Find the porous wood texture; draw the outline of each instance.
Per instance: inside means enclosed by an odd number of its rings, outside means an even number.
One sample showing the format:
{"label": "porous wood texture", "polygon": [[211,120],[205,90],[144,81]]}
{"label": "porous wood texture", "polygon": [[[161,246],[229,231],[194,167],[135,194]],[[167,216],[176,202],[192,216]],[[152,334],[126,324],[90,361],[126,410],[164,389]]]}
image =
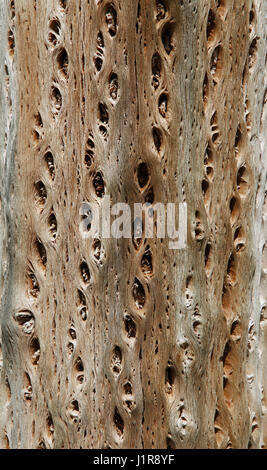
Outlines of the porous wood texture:
{"label": "porous wood texture", "polygon": [[[267,407],[266,218],[266,23],[266,2],[262,0],[90,0],[0,0],[0,74],[1,254],[1,345],[0,448],[258,448],[267,446]],[[188,244],[185,250],[169,250],[168,239],[83,239],[79,230],[82,202],[102,202],[105,193],[114,202],[188,203]]]}

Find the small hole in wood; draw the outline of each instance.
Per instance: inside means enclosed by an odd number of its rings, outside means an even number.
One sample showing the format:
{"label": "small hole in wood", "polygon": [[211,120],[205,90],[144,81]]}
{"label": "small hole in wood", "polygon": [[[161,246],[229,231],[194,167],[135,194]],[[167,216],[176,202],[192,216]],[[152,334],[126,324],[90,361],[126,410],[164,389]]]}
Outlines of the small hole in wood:
{"label": "small hole in wood", "polygon": [[145,304],[146,298],[145,290],[143,286],[140,281],[136,278],[135,278],[132,291],[134,300],[136,305],[138,309],[143,309]]}
{"label": "small hole in wood", "polygon": [[115,428],[116,431],[120,438],[121,437],[123,436],[124,428],[124,423],[122,418],[119,413],[117,408],[115,408],[115,410],[113,420]]}
{"label": "small hole in wood", "polygon": [[68,56],[67,52],[65,48],[62,48],[60,52],[59,52],[57,56],[57,60],[59,71],[62,75],[62,76],[66,78],[68,75]]}
{"label": "small hole in wood", "polygon": [[117,13],[113,5],[108,5],[106,9],[106,15],[105,13],[107,27],[109,32],[110,36],[114,37],[116,35],[117,29]]}
{"label": "small hole in wood", "polygon": [[173,49],[172,39],[173,31],[173,26],[171,23],[167,23],[163,28],[162,33],[162,42],[165,50],[168,55],[170,54]]}
{"label": "small hole in wood", "polygon": [[144,162],[143,162],[139,164],[137,171],[138,185],[139,183],[140,188],[144,188],[148,183],[149,179],[149,173],[147,164]]}
{"label": "small hole in wood", "polygon": [[93,180],[93,185],[95,189],[96,195],[101,198],[104,196],[105,192],[105,187],[102,173],[101,172],[97,172]]}

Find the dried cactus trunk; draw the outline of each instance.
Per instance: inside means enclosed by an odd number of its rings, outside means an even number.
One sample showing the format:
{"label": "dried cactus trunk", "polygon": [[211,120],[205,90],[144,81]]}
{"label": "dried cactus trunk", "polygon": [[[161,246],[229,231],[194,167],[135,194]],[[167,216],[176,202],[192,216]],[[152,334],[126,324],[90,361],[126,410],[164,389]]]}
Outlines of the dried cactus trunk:
{"label": "dried cactus trunk", "polygon": [[[23,448],[239,448],[267,446],[266,373],[266,200],[266,86],[264,21],[267,3],[262,0],[112,0],[1,0],[0,93],[1,235],[1,344],[0,447]],[[79,229],[83,202],[103,203],[104,195],[109,195],[112,203],[186,203],[188,212],[188,238],[186,250],[170,250],[168,239],[84,238]]]}

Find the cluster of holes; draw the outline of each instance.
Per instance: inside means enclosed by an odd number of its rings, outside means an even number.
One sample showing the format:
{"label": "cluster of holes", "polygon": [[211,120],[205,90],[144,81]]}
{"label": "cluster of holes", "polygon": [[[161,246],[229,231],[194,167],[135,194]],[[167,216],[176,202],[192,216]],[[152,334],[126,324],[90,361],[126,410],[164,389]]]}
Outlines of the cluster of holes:
{"label": "cluster of holes", "polygon": [[[33,251],[38,262],[39,272],[45,274],[47,263],[47,251],[41,239],[36,235],[33,245]],[[26,274],[26,280],[28,288],[28,293],[34,300],[38,298],[40,294],[40,285],[37,276],[39,277],[39,273],[35,271],[31,263]],[[30,322],[25,321],[24,329],[29,323],[29,332],[32,337],[29,346],[30,356],[32,365],[36,367],[39,363],[40,355],[40,344],[37,336],[33,335],[34,329],[30,327],[30,323],[34,324],[35,323],[33,318]],[[45,185],[41,179],[34,184],[36,205],[42,212],[47,201],[47,190]],[[50,150],[47,150],[42,159],[42,164],[46,165],[47,179],[54,180],[55,176],[54,158]],[[52,207],[46,219],[47,221],[48,233],[49,233],[51,241],[54,241],[57,235],[57,220],[53,209]],[[43,124],[39,111],[35,116],[35,123],[36,139],[40,135]]]}
{"label": "cluster of holes", "polygon": [[[209,99],[211,92],[211,85],[216,86],[220,81],[222,76],[223,62],[223,48],[219,37],[219,26],[221,22],[222,17],[220,9],[221,9],[221,5],[217,8],[217,12],[214,8],[209,10],[207,19],[206,28],[207,47],[210,60],[209,61],[209,70],[205,74],[202,87],[203,106],[205,111],[207,110],[209,103]],[[216,129],[211,122],[212,132],[212,139],[214,143],[218,143],[219,134],[216,122]],[[217,114],[213,118],[217,118]],[[216,14],[219,13],[219,16]]]}
{"label": "cluster of holes", "polygon": [[[174,48],[173,36],[174,28],[174,22],[166,20],[167,14],[168,13],[166,3],[162,0],[156,1],[155,17],[157,22],[163,48],[168,57],[173,52]],[[160,87],[163,69],[163,61],[158,51],[155,51],[151,59],[151,65],[152,77],[151,84],[155,91]],[[163,119],[167,119],[169,116],[169,102],[168,94],[164,91],[158,94],[158,109],[159,113]],[[163,136],[162,131],[157,127],[153,126],[152,131],[152,135],[155,149],[158,154],[162,155]]]}
{"label": "cluster of holes", "polygon": [[[61,42],[61,24],[58,18],[56,17],[49,21],[49,25],[48,42],[53,49],[55,49],[55,62],[58,73],[59,78],[66,80],[68,79],[68,75],[69,59],[68,54],[64,46],[60,44]],[[58,115],[62,107],[62,95],[58,83],[54,83],[51,87],[50,96],[51,106],[51,110],[54,117]]]}
{"label": "cluster of holes", "polygon": [[[230,214],[230,219],[232,226],[235,224],[238,219],[240,213],[241,199],[247,196],[249,191],[250,183],[250,172],[246,163],[242,159],[242,148],[243,138],[241,130],[240,125],[239,125],[236,132],[234,146],[237,164],[236,175],[236,188],[237,194],[232,197],[229,204]],[[244,232],[241,226],[234,228],[234,247],[236,252],[242,251],[244,250],[245,240]]]}
{"label": "cluster of holes", "polygon": [[[238,219],[240,211],[240,197],[233,195],[229,201],[230,219],[233,231],[233,249],[229,255],[223,287],[222,298],[223,309],[226,320],[231,323],[230,330],[230,337],[225,345],[222,358],[223,366],[223,390],[225,403],[230,413],[232,413],[232,409],[234,405],[234,392],[233,375],[236,368],[235,360],[235,344],[238,343],[241,337],[242,329],[239,320],[233,317],[232,301],[233,295],[233,289],[238,288],[237,275],[238,272],[237,265],[239,253],[242,253],[245,247],[245,238],[242,226],[234,227]],[[246,194],[248,182],[248,177],[245,163],[241,164],[237,170],[236,177],[236,184],[238,195]],[[238,126],[235,138],[234,146],[236,155],[240,154],[242,143],[242,134],[239,126]]]}
{"label": "cluster of holes", "polygon": [[[16,25],[14,20],[15,18],[15,9],[14,0],[9,3],[10,18],[8,18],[9,22],[7,34],[7,47],[8,57],[6,56],[4,60],[4,77],[2,80],[4,89],[3,90],[5,100],[6,118],[6,123],[5,132],[3,136],[3,153],[2,158],[4,162],[7,156],[8,138],[8,131],[10,128],[13,112],[12,95],[11,97],[10,81],[9,72],[11,68],[14,55],[15,51],[15,29]],[[0,204],[1,206],[1,199]]]}
{"label": "cluster of holes", "polygon": [[[241,123],[238,124],[234,140],[235,165],[234,184],[234,192],[231,196],[229,203],[230,221],[232,229],[233,244],[229,255],[223,287],[222,298],[223,311],[228,325],[230,334],[225,346],[222,358],[223,366],[223,390],[225,403],[231,416],[236,402],[235,395],[235,378],[234,374],[238,367],[237,361],[238,361],[237,343],[240,341],[242,333],[242,325],[240,319],[236,317],[235,310],[235,296],[239,293],[238,272],[238,263],[240,263],[240,257],[245,248],[246,239],[244,229],[239,223],[239,217],[241,212],[243,199],[247,196],[250,188],[250,169],[244,158],[244,151],[245,137],[243,133],[244,127],[249,133],[251,122],[248,100],[246,98],[245,109],[245,115],[246,119],[245,126]],[[251,51],[252,55],[249,54],[248,63],[252,68],[255,51]]]}
{"label": "cluster of holes", "polygon": [[[244,229],[239,223],[239,217],[241,210],[242,199],[246,197],[249,192],[250,186],[250,169],[244,159],[244,151],[245,137],[243,133],[244,126],[239,123],[237,127],[234,142],[235,162],[236,166],[235,179],[235,192],[232,196],[229,203],[230,219],[233,236],[233,244],[231,252],[228,259],[222,294],[222,302],[224,314],[230,329],[230,335],[228,341],[226,342],[222,358],[223,366],[223,390],[225,403],[229,411],[230,415],[233,415],[233,409],[235,405],[235,371],[238,367],[237,360],[238,357],[237,346],[241,338],[243,329],[240,319],[235,316],[235,293],[238,293],[238,263],[245,248],[246,239]],[[247,67],[251,72],[255,65],[258,43],[258,37],[253,37],[249,48],[247,61],[243,73],[243,84],[246,77],[247,79]],[[251,132],[251,126],[250,103],[245,95],[245,128],[247,132]],[[250,16],[250,24],[254,19],[254,13],[251,9]],[[251,432],[249,446],[252,446],[253,438],[253,432]],[[248,350],[250,343],[250,331],[248,337]],[[255,425],[254,429],[257,429],[257,421],[255,421]]]}
{"label": "cluster of holes", "polygon": [[[104,6],[104,16],[103,29],[98,31],[96,39],[96,49],[93,59],[97,77],[102,71],[105,57],[105,44],[109,37],[113,39],[116,36],[118,28],[117,19],[117,12],[113,4],[110,3]],[[99,101],[97,108],[98,129],[105,143],[108,138],[109,122],[110,118],[109,113],[112,108],[118,100],[120,92],[119,87],[119,78],[115,70],[110,70],[107,80],[107,94],[109,98],[109,103],[103,101]],[[87,168],[90,169],[90,175],[93,189],[97,198],[103,198],[106,191],[106,187],[103,173],[95,161],[96,153],[96,147],[93,134],[89,131],[89,136],[85,148],[84,162]],[[100,240],[95,239],[92,246],[93,254],[93,260],[98,267],[103,265],[104,251]],[[87,317],[87,308],[84,296],[82,299],[81,313],[85,321]]]}
{"label": "cluster of holes", "polygon": [[[41,239],[36,235],[33,244],[33,251],[38,263],[39,273],[34,270],[32,263],[28,268],[26,275],[26,281],[28,288],[28,293],[34,300],[38,298],[40,294],[40,285],[37,277],[41,273],[45,274],[47,263],[47,251]],[[23,316],[21,311],[17,319],[20,323],[23,331],[31,336],[29,344],[29,351],[31,363],[35,367],[39,364],[40,356],[40,343],[38,337],[34,332],[35,328],[35,319],[32,313],[27,311]],[[46,186],[40,178],[34,185],[35,200],[38,208],[43,211],[48,196]],[[46,178],[53,181],[55,177],[54,159],[50,150],[47,150],[42,159],[42,163],[46,168],[47,174]],[[49,233],[52,241],[55,240],[57,232],[57,220],[52,207],[46,219]],[[37,112],[34,117],[34,121],[35,125],[33,134],[35,142],[38,142],[42,136],[43,130],[43,121],[40,112]],[[50,32],[48,40],[55,44],[60,31],[60,23],[55,19],[50,22]],[[58,100],[56,87],[53,87],[52,93],[56,109]]]}
{"label": "cluster of holes", "polygon": [[[146,203],[152,205],[154,201],[154,192],[153,187],[149,185],[151,177],[149,168],[146,162],[141,161],[138,166],[136,172],[136,178],[138,187],[141,192],[144,192],[144,198]],[[140,279],[135,277],[132,287],[132,294],[135,306],[139,310],[143,310],[146,302],[146,290]],[[147,280],[153,273],[152,251],[148,244],[145,248],[141,258],[140,268],[143,275]],[[143,238],[143,223],[141,219],[137,218],[134,220],[133,241],[134,246],[138,251],[141,246]]]}

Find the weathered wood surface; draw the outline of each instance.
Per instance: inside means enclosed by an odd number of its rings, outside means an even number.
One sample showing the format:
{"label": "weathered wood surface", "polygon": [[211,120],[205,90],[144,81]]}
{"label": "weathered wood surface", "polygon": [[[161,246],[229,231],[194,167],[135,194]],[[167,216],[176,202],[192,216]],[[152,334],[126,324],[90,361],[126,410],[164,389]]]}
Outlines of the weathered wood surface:
{"label": "weathered wood surface", "polygon": [[[0,0],[0,146],[1,184],[0,188],[1,336],[0,447],[23,448],[190,448],[267,447],[266,396],[267,391],[266,236],[266,8],[265,0],[115,0],[111,2],[103,0]],[[188,247],[184,250],[169,250],[167,239],[142,240],[137,246],[131,239],[84,240],[79,230],[81,204],[85,201],[100,203],[105,192],[113,202],[186,202],[188,209]],[[137,169],[142,162],[143,180],[140,187]]]}

